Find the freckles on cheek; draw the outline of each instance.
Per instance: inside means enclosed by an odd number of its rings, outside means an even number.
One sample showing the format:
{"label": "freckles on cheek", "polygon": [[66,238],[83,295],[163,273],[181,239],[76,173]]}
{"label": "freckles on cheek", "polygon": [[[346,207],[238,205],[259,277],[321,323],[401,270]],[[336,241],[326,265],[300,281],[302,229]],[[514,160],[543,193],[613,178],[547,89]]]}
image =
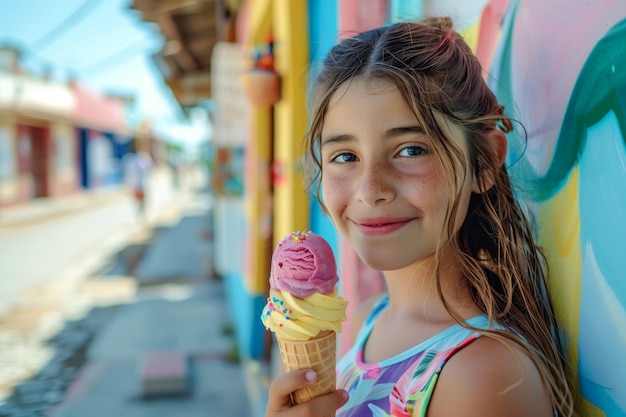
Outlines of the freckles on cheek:
{"label": "freckles on cheek", "polygon": [[335,200],[340,197],[347,191],[347,187],[336,183],[331,184],[322,184],[323,190],[323,194],[325,199],[330,199]]}
{"label": "freckles on cheek", "polygon": [[433,191],[438,191],[445,188],[445,176],[442,171],[433,165],[428,168],[421,173],[421,179],[424,183],[425,187],[427,187]]}
{"label": "freckles on cheek", "polygon": [[394,179],[398,185],[404,183],[409,185],[414,191],[419,192],[425,192],[433,194],[439,192],[440,188],[440,183],[439,178],[435,172],[421,172],[421,173],[407,177],[398,176],[398,177]]}
{"label": "freckles on cheek", "polygon": [[417,175],[413,176],[410,181],[411,185],[410,195],[411,194],[419,198],[423,204],[429,205],[439,210],[444,210],[447,208],[448,200],[448,193],[444,182],[440,173],[437,170],[433,169],[432,170],[424,171]]}
{"label": "freckles on cheek", "polygon": [[348,188],[340,183],[332,182],[334,183],[328,183],[322,182],[322,194],[325,205],[331,210],[344,206],[349,193]]}

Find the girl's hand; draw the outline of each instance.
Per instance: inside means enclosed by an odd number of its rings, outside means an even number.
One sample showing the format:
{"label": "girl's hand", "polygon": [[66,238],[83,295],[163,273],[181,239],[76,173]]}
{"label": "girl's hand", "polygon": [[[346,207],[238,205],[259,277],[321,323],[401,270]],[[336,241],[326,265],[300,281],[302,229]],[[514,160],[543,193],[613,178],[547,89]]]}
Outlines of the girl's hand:
{"label": "girl's hand", "polygon": [[332,393],[318,397],[304,403],[296,405],[292,405],[290,394],[297,389],[304,388],[314,383],[317,376],[313,370],[299,370],[282,374],[272,381],[269,390],[269,398],[267,407],[265,417],[321,417],[334,416],[336,410],[346,403],[348,398],[347,392],[343,390],[337,390]]}

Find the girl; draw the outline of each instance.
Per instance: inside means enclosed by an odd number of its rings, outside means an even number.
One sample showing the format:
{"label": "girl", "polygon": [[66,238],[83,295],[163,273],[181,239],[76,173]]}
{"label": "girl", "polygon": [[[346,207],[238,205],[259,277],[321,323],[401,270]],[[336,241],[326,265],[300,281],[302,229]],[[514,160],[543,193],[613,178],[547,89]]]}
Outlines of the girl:
{"label": "girl", "polygon": [[321,203],[338,230],[351,244],[366,265],[384,272],[387,294],[366,303],[355,345],[338,364],[338,391],[293,407],[288,394],[316,379],[313,370],[289,372],[276,378],[271,385],[266,416],[329,416],[337,410],[337,416],[481,416],[576,416],[566,378],[555,317],[546,287],[544,258],[533,239],[530,226],[514,197],[504,163],[507,145],[504,133],[513,127],[482,78],[481,66],[466,43],[453,31],[450,18],[433,18],[420,23],[401,23],[364,32],[332,48],[314,85],[308,148],[322,192]]}

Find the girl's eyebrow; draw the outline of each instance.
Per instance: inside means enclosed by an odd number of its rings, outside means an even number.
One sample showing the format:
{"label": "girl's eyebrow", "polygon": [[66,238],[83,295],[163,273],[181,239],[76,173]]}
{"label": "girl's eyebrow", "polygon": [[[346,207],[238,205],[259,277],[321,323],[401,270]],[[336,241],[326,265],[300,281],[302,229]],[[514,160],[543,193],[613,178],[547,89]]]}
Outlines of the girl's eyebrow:
{"label": "girl's eyebrow", "polygon": [[425,130],[420,126],[417,125],[413,126],[404,126],[392,128],[385,132],[384,138],[387,139],[408,134],[425,134]]}
{"label": "girl's eyebrow", "polygon": [[[384,139],[388,139],[408,134],[425,134],[424,129],[420,126],[414,125],[416,126],[404,126],[392,128],[385,132]],[[355,139],[353,135],[345,134],[341,134],[337,135],[332,135],[321,139],[321,146],[332,144],[336,144],[345,143],[351,141]]]}
{"label": "girl's eyebrow", "polygon": [[354,140],[354,136],[347,134],[341,134],[339,135],[334,135],[323,138],[322,137],[321,146],[323,146],[328,144],[345,143]]}

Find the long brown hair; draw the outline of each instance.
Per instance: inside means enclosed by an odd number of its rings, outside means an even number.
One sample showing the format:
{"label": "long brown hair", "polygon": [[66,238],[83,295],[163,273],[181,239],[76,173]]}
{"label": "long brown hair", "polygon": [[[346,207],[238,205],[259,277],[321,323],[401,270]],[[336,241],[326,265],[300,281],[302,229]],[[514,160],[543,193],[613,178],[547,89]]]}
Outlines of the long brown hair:
{"label": "long brown hair", "polygon": [[[331,98],[342,84],[358,77],[387,80],[396,87],[433,143],[434,149],[446,173],[448,192],[451,197],[446,222],[449,230],[443,232],[443,237],[450,236],[438,247],[437,260],[445,244],[452,247],[464,272],[465,282],[476,304],[490,319],[504,327],[506,331],[473,329],[488,336],[519,345],[534,361],[549,391],[554,410],[561,416],[577,416],[566,376],[566,363],[559,336],[558,326],[546,285],[547,267],[544,256],[535,242],[529,222],[515,198],[506,168],[498,166],[496,152],[489,133],[498,128],[505,132],[513,130],[512,123],[484,81],[481,65],[461,36],[453,30],[451,18],[428,18],[422,22],[406,22],[378,28],[342,41],[331,49],[313,83],[310,107],[311,118],[307,141],[308,155],[312,168],[309,186],[315,188],[320,205],[319,182],[322,175],[320,156],[320,137]],[[459,173],[465,173],[467,163],[478,180],[481,193],[473,193],[466,218],[458,233],[452,233],[460,199],[460,189],[465,180]],[[463,128],[466,135],[470,158],[447,137],[435,117],[437,112]],[[446,301],[442,292],[437,265],[437,283],[440,297],[449,313],[461,324],[467,326]],[[489,188],[483,180],[486,174],[491,176]]]}

